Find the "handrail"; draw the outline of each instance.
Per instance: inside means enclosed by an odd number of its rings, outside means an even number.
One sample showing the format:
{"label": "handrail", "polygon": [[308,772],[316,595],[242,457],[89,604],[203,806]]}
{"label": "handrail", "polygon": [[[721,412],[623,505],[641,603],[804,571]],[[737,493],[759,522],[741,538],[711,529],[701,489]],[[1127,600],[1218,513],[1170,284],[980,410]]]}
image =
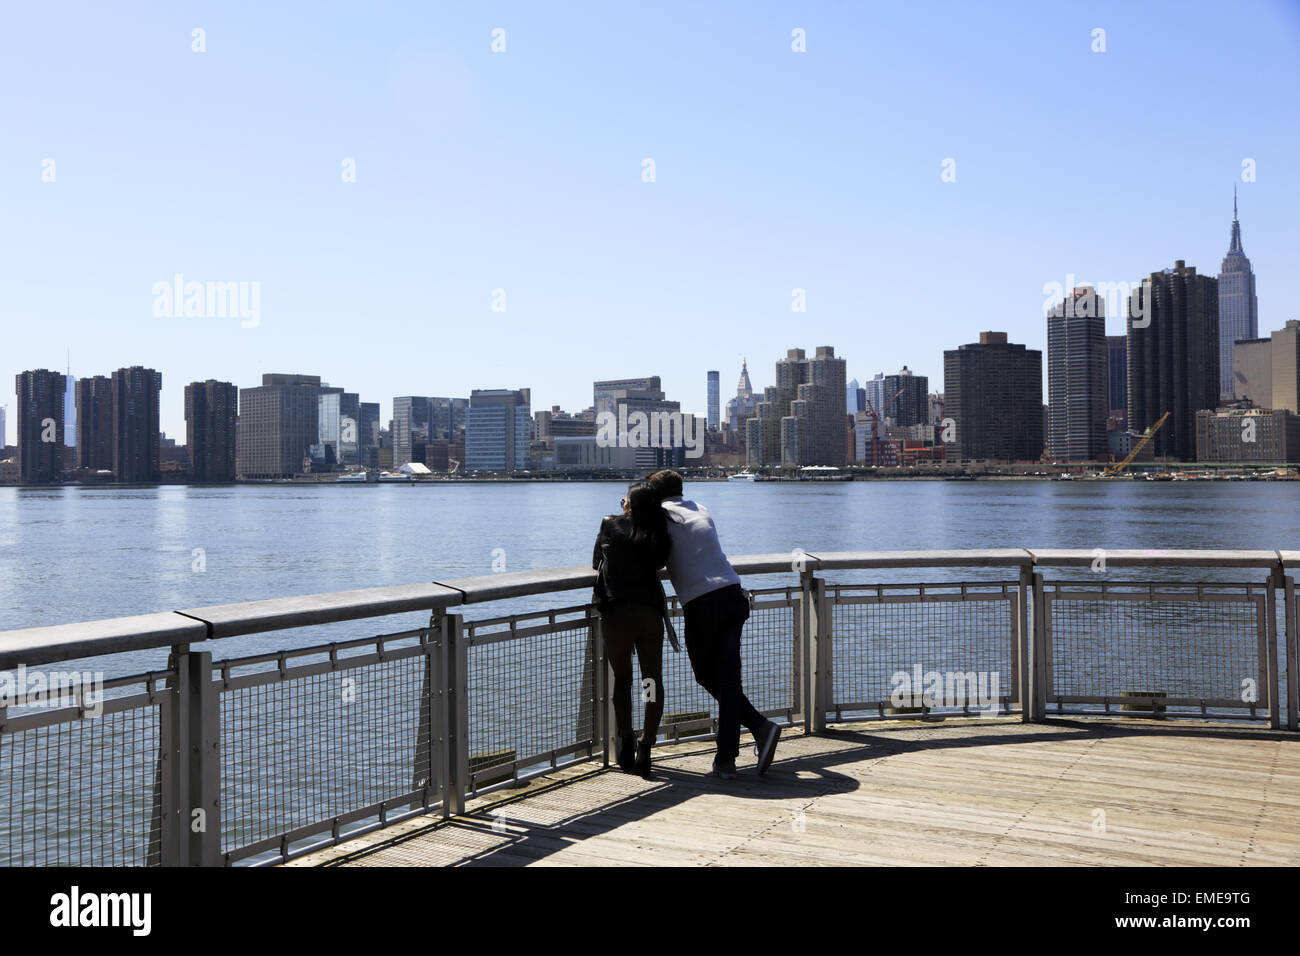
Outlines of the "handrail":
{"label": "handrail", "polygon": [[[587,566],[578,566],[483,575],[436,582],[380,587],[270,599],[0,632],[0,669],[128,651],[151,649],[249,634],[418,611],[425,611],[591,587],[596,573]],[[1089,565],[1098,558],[1095,549],[970,549],[824,552],[784,552],[737,556],[730,560],[737,573],[747,575],[808,571],[934,567],[1061,567]],[[1266,568],[1280,572],[1300,567],[1300,551],[1230,550],[1103,550],[1108,567],[1164,566]]]}

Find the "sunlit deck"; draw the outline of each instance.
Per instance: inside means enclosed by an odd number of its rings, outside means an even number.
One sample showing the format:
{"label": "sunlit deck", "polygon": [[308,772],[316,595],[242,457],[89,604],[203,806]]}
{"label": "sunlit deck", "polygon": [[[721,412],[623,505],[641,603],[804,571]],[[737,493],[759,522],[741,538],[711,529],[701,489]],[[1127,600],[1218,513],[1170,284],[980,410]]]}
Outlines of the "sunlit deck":
{"label": "sunlit deck", "polygon": [[289,866],[552,865],[1294,865],[1300,862],[1300,738],[1285,732],[1225,725],[1175,725],[1162,721],[1055,721],[1041,726],[1008,719],[844,725],[815,737],[788,730],[768,775],[754,776],[752,755],[742,747],[740,779],[726,782],[709,777],[712,742],[688,742],[659,749],[653,780],[579,765],[467,804],[466,813],[444,823],[434,817],[417,818],[290,862]]}

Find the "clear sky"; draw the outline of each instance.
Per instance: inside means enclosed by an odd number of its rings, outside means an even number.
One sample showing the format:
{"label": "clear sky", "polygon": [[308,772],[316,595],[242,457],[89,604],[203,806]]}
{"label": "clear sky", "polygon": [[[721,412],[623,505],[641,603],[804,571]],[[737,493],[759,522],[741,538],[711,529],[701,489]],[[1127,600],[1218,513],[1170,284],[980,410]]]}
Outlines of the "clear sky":
{"label": "clear sky", "polygon": [[[0,399],[10,407],[7,441],[15,441],[13,373],[70,362],[77,377],[140,363],[163,371],[162,429],[184,440],[183,385],[211,377],[250,387],[267,371],[311,373],[379,402],[386,422],[394,394],[465,395],[474,387],[531,387],[534,408],[589,406],[593,379],[656,374],[686,410],[706,411],[706,370],[720,369],[724,402],[747,356],[756,388],[772,383],[774,362],[789,348],[833,344],[856,379],[909,366],[942,388],[942,352],[993,328],[1045,349],[1045,283],[1134,281],[1179,259],[1215,275],[1229,240],[1233,183],[1238,183],[1244,246],[1257,274],[1262,334],[1300,315],[1295,299],[1300,248],[1300,5],[1293,0],[1157,3],[608,3],[61,3],[8,4],[0,44]],[[260,319],[156,316],[154,286],[180,273],[186,281],[259,283]],[[791,311],[793,289],[805,289],[807,312]],[[1244,159],[1254,160],[1255,182],[1241,181]],[[505,52],[492,52],[494,29],[504,29]],[[806,52],[793,52],[793,30],[804,30]],[[355,182],[343,182],[344,160],[355,160]],[[494,289],[504,290],[505,312],[493,312]],[[654,160],[654,182],[643,182],[644,159]]]}

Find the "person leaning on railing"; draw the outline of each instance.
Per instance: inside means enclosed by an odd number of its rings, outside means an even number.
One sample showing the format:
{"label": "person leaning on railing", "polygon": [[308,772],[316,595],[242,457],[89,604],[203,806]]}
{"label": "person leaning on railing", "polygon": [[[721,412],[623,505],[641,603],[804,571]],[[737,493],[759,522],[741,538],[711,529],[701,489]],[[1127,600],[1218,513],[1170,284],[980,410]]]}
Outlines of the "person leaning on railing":
{"label": "person leaning on railing", "polygon": [[686,647],[697,682],[717,700],[719,709],[717,743],[712,773],[726,780],[737,777],[735,760],[739,752],[740,724],[744,724],[754,735],[758,774],[764,774],[771,763],[781,728],[761,715],[744,694],[742,686],[741,636],[749,613],[749,601],[740,585],[740,578],[723,553],[714,523],[705,506],[683,498],[682,478],[677,472],[665,470],[650,475],[646,481],[656,490],[668,519],[668,532],[671,542],[667,569],[683,609]]}
{"label": "person leaning on railing", "polygon": [[[616,727],[616,761],[624,771],[650,774],[652,749],[663,713],[662,650],[664,631],[664,593],[658,572],[666,563],[670,549],[666,518],[659,505],[659,497],[644,481],[631,487],[622,502],[623,514],[603,518],[594,549],[592,567],[598,571],[592,601],[600,611],[606,653],[614,673],[613,703]],[[645,719],[639,744],[631,727],[632,653],[635,648],[644,685]]]}

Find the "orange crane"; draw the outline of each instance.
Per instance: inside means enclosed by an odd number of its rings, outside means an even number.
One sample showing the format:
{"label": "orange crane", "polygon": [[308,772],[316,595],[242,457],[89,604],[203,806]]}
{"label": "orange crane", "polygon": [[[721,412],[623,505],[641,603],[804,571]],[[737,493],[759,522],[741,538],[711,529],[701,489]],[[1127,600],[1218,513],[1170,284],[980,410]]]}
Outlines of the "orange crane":
{"label": "orange crane", "polygon": [[1116,477],[1124,470],[1151,440],[1172,412],[1166,412],[1145,432],[1141,439],[1131,450],[1125,459],[1117,465],[1113,464],[1103,472],[1103,477]]}

